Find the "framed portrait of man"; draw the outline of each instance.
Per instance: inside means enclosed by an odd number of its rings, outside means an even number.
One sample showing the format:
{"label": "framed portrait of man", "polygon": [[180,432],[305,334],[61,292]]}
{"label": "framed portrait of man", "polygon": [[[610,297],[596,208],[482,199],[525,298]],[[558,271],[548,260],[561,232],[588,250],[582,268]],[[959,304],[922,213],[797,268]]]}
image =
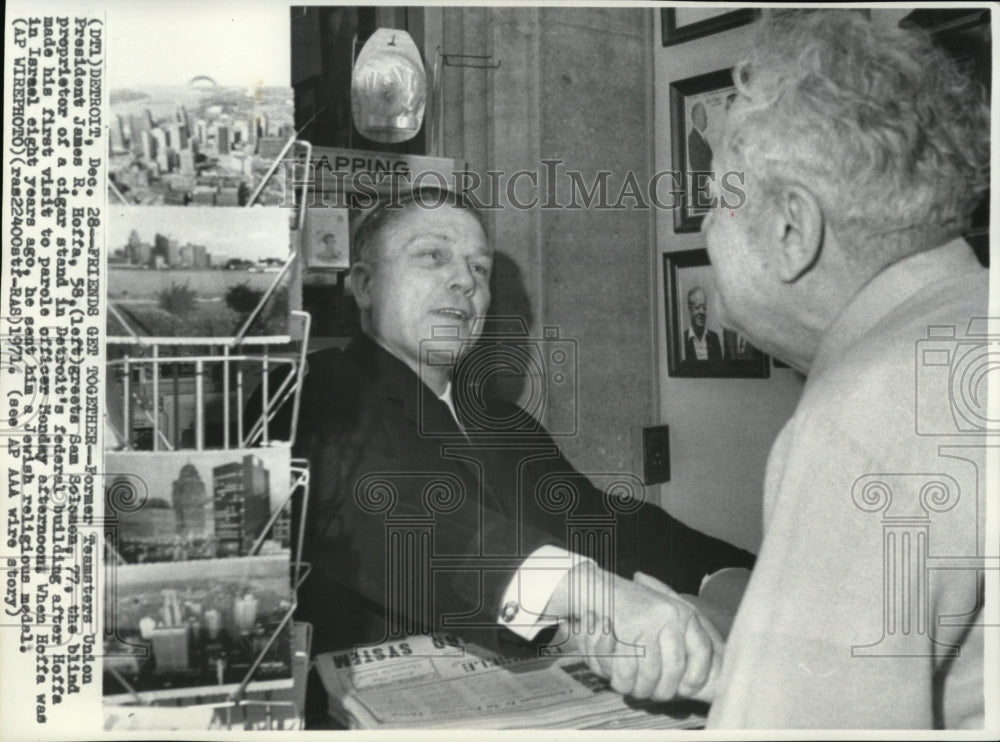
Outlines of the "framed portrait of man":
{"label": "framed portrait of man", "polygon": [[768,378],[770,365],[768,357],[736,331],[722,325],[717,304],[717,293],[706,249],[664,253],[664,285],[665,289],[668,365],[669,375],[673,377],[723,377]]}
{"label": "framed portrait of man", "polygon": [[726,113],[736,95],[730,70],[726,69],[675,82],[670,84],[671,126],[673,168],[679,175],[682,194],[679,205],[675,211],[674,228],[679,233],[698,231],[705,214],[712,205],[711,185],[721,174],[715,172],[712,164],[715,151],[719,145]]}
{"label": "framed portrait of man", "polygon": [[729,8],[691,7],[678,7],[661,10],[661,33],[663,46],[669,46],[700,38],[744,25],[752,21],[759,13],[759,9],[749,8],[733,9]]}

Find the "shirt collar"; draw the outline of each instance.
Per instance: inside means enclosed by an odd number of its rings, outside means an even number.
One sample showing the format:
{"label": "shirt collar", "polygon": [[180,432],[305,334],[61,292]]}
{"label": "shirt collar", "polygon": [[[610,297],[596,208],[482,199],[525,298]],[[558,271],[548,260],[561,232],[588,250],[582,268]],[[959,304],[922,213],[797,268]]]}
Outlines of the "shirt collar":
{"label": "shirt collar", "polygon": [[450,412],[459,430],[468,438],[465,428],[460,421],[455,408],[452,395],[452,384],[449,379],[443,392],[438,398],[440,400],[444,403]]}
{"label": "shirt collar", "polygon": [[445,390],[437,397],[451,410],[453,415],[455,415],[452,396],[452,385],[450,379],[446,384]]}

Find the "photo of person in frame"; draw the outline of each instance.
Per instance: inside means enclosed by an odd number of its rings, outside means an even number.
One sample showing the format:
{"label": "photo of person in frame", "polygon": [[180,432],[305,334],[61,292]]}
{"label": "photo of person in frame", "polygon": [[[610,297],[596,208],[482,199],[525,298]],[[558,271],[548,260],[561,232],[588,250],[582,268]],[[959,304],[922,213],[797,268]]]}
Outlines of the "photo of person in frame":
{"label": "photo of person in frame", "polygon": [[339,244],[338,237],[335,233],[327,232],[321,236],[321,241],[315,253],[315,258],[322,262],[338,264],[345,261],[347,254],[346,247]]}
{"label": "photo of person in frame", "polygon": [[700,214],[705,212],[711,205],[711,183],[715,178],[712,165],[714,146],[720,136],[727,109],[731,104],[734,88],[727,88],[688,96],[686,103],[686,119],[688,126],[686,141],[686,162],[690,196],[687,207],[690,212]]}
{"label": "photo of person in frame", "polygon": [[707,320],[708,300],[705,290],[699,286],[695,286],[687,292],[686,302],[688,313],[689,323],[684,332],[684,360],[697,360],[701,361],[722,359],[722,352],[718,333],[707,328]]}
{"label": "photo of person in frame", "polygon": [[747,337],[723,323],[725,315],[718,288],[707,253],[702,249],[664,253],[664,278],[667,315],[667,345],[670,376],[683,377],[718,378],[767,378],[769,374],[768,356],[757,347],[751,345]]}
{"label": "photo of person in frame", "polygon": [[350,259],[350,230],[347,209],[339,208],[315,208],[308,211],[309,228],[308,232],[309,242],[306,252],[307,269],[345,269],[349,267]]}
{"label": "photo of person in frame", "polygon": [[682,361],[720,361],[724,359],[722,339],[724,329],[717,321],[718,312],[713,311],[715,288],[709,265],[683,268],[678,273],[677,309],[679,313],[682,342]]}

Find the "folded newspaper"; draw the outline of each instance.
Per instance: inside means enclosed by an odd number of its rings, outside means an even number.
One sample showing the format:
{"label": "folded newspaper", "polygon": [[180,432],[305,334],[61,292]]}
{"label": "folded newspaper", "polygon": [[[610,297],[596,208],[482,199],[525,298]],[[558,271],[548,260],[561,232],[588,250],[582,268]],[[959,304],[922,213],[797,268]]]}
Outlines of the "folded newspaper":
{"label": "folded newspaper", "polygon": [[314,662],[330,697],[329,715],[351,729],[476,728],[480,729],[547,728],[598,729],[677,729],[703,727],[707,706],[696,702],[651,702],[625,698],[611,689],[607,681],[592,672],[582,657],[553,646],[524,657],[498,654],[448,635],[422,635],[380,645],[317,655]]}

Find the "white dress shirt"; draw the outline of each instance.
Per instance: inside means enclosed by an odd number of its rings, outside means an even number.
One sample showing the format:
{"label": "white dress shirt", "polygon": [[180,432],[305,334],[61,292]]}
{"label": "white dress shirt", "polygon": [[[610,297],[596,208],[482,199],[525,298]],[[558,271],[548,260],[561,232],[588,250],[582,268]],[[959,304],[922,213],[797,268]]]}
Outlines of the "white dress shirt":
{"label": "white dress shirt", "polygon": [[707,341],[708,335],[707,328],[700,338],[698,336],[693,329],[689,328],[686,331],[689,338],[692,342],[697,360],[709,360],[708,352]]}

